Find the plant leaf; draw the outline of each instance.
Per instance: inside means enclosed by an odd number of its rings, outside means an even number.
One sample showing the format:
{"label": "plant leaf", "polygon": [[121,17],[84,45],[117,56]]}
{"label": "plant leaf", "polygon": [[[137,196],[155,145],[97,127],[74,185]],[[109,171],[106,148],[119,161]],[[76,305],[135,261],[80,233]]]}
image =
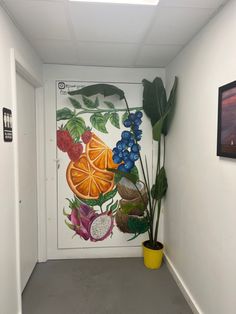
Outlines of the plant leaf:
{"label": "plant leaf", "polygon": [[68,108],[64,107],[63,109],[60,109],[56,111],[56,115],[57,121],[63,120],[67,120],[73,117],[74,116],[74,112],[72,111]]}
{"label": "plant leaf", "polygon": [[108,201],[109,200],[113,198],[115,197],[113,196],[115,196],[117,192],[117,188],[116,188],[111,191],[105,194],[103,194],[102,202],[101,205]]}
{"label": "plant leaf", "polygon": [[163,133],[163,128],[164,122],[169,113],[169,111],[167,111],[155,124],[153,127],[152,131],[153,133],[153,138],[155,141],[159,141],[161,137],[162,131]]}
{"label": "plant leaf", "polygon": [[93,127],[99,131],[103,133],[108,133],[107,129],[106,128],[106,123],[107,121],[104,116],[100,113],[95,113],[90,117],[90,121]]}
{"label": "plant leaf", "polygon": [[104,102],[109,108],[114,109],[115,107],[113,103],[109,101],[104,101]]}
{"label": "plant leaf", "polygon": [[139,179],[137,175],[121,171],[117,169],[109,168],[107,170],[114,173],[122,178],[123,177],[127,178],[130,181],[135,184],[136,184]]}
{"label": "plant leaf", "polygon": [[167,103],[166,92],[161,78],[157,77],[156,77],[153,82],[151,82],[145,79],[143,81],[144,90],[143,91],[143,107],[144,111],[149,118],[150,118],[152,126],[154,126],[157,121],[159,121],[165,112],[167,105]]}
{"label": "plant leaf", "polygon": [[94,102],[90,99],[84,96],[82,96],[83,101],[85,106],[88,108],[93,109],[97,107],[98,105],[99,104],[95,102],[97,101]]}
{"label": "plant leaf", "polygon": [[157,175],[155,184],[153,186],[151,190],[151,193],[153,198],[158,200],[162,199],[165,195],[167,191],[168,185],[165,168],[163,167],[162,167]]}
{"label": "plant leaf", "polygon": [[177,89],[178,83],[178,79],[176,76],[175,79],[169,98],[168,101],[168,108],[169,112],[166,118],[165,119],[163,127],[163,134],[166,135],[167,135],[173,118],[175,110],[176,102]]}
{"label": "plant leaf", "polygon": [[116,128],[120,129],[119,116],[120,115],[116,112],[113,112],[112,114],[111,112],[110,119],[111,124],[115,126]]}
{"label": "plant leaf", "polygon": [[107,122],[108,121],[110,117],[110,113],[105,113],[104,116],[105,121]]}
{"label": "plant leaf", "polygon": [[94,103],[95,108],[99,107],[99,100],[97,96]]}
{"label": "plant leaf", "polygon": [[140,218],[136,217],[129,216],[128,219],[128,228],[130,232],[130,233],[139,234],[145,233],[149,228],[149,222],[147,218],[145,217]]}
{"label": "plant leaf", "polygon": [[81,89],[69,92],[68,94],[73,95],[83,95],[88,97],[93,96],[99,94],[103,95],[105,97],[115,95],[119,96],[120,99],[124,99],[124,91],[113,85],[107,84],[96,84],[88,86],[81,88]]}
{"label": "plant leaf", "polygon": [[65,220],[65,224],[72,230],[74,231],[75,230],[75,226],[69,223]]}
{"label": "plant leaf", "polygon": [[111,211],[115,211],[117,209],[118,205],[118,199],[116,202],[112,204],[109,210]]}
{"label": "plant leaf", "polygon": [[80,137],[84,132],[86,128],[86,126],[83,118],[79,117],[73,117],[67,122],[65,126],[66,128],[69,132],[71,136],[75,141],[79,139]]}
{"label": "plant leaf", "polygon": [[69,97],[69,99],[72,105],[75,109],[81,109],[82,107],[79,101],[71,97]]}
{"label": "plant leaf", "polygon": [[126,111],[122,116],[122,123],[126,120],[127,120],[129,115],[128,111]]}

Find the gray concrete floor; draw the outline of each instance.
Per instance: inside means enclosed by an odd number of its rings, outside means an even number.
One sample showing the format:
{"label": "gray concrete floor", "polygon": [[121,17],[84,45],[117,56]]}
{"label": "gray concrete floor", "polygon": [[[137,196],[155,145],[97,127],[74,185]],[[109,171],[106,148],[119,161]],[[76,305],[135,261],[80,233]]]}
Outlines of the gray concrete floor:
{"label": "gray concrete floor", "polygon": [[192,312],[164,263],[161,269],[155,271],[146,269],[141,258],[123,258],[121,259],[106,259],[72,260],[49,261],[37,265],[23,293],[23,314],[135,314],[191,314]]}

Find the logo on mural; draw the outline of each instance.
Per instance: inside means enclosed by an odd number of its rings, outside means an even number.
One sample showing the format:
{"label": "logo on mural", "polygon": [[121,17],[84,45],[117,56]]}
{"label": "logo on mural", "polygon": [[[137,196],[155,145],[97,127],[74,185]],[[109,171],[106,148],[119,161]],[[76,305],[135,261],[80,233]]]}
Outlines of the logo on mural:
{"label": "logo on mural", "polygon": [[[115,102],[105,100],[106,90],[100,91],[101,83],[68,92],[68,99],[70,106],[57,110],[57,148],[68,155],[68,165],[65,175],[68,186],[74,195],[72,199],[67,199],[68,207],[63,209],[66,226],[73,231],[73,235],[79,235],[83,240],[101,241],[111,236],[115,224],[121,232],[133,234],[132,239],[148,230],[147,218],[144,213],[148,202],[146,187],[141,180],[135,185],[127,178],[119,176],[119,171],[132,175],[138,176],[138,170],[135,164],[140,158],[140,141],[142,137],[141,125],[143,116],[142,107],[124,108],[117,107]],[[110,134],[114,136],[115,132],[110,132],[112,128],[120,130],[115,147],[110,147],[101,134]],[[97,97],[91,96],[90,89],[97,90]],[[109,85],[110,90],[116,86]]]}

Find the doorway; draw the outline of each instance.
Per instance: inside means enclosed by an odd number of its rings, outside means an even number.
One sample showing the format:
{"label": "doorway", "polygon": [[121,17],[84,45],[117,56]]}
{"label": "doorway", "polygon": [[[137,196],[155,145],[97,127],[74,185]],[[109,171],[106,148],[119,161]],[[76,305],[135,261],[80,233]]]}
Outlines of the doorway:
{"label": "doorway", "polygon": [[36,138],[36,117],[35,94],[35,88],[24,78],[18,73],[16,73],[16,79],[17,115],[18,147],[18,160],[19,182],[19,199],[20,241],[20,265],[21,287],[21,292],[23,291],[38,260],[38,254],[37,205],[37,161]]}

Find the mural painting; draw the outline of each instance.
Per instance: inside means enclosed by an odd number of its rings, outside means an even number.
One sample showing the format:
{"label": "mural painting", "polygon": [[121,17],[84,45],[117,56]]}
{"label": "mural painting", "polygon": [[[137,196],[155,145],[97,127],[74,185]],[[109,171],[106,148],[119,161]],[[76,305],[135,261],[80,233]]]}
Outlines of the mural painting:
{"label": "mural painting", "polygon": [[57,139],[58,157],[63,159],[65,172],[60,174],[60,181],[64,175],[68,195],[64,200],[64,208],[58,207],[59,215],[64,215],[64,227],[71,232],[71,237],[78,237],[82,240],[93,243],[107,239],[112,239],[114,233],[127,233],[126,242],[147,231],[147,219],[144,214],[147,201],[147,194],[140,177],[138,190],[132,182],[125,178],[121,178],[111,170],[117,169],[129,173],[138,175],[139,171],[136,162],[139,160],[143,133],[142,126],[144,120],[142,106],[131,106],[129,113],[123,101],[116,97],[100,95],[89,97],[86,92],[86,87],[90,84],[75,82],[57,82],[59,98],[64,99],[60,104],[58,100],[57,109]]}

